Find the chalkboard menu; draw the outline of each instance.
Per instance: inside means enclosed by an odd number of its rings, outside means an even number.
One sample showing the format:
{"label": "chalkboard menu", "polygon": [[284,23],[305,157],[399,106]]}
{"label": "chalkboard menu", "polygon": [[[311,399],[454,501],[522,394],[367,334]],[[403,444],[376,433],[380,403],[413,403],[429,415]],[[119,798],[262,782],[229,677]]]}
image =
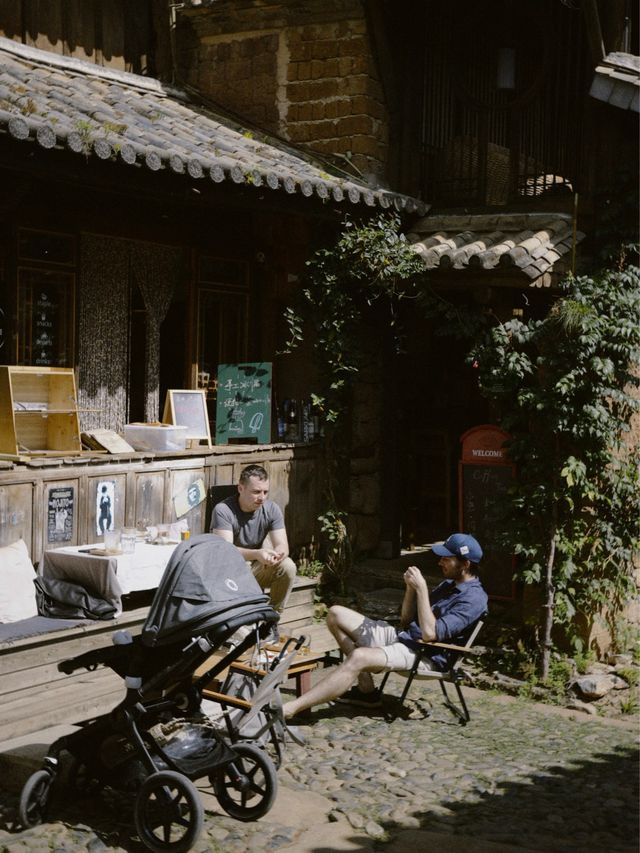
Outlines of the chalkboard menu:
{"label": "chalkboard menu", "polygon": [[513,583],[514,563],[513,555],[505,553],[497,541],[496,534],[501,525],[499,506],[500,500],[506,493],[514,477],[514,466],[508,462],[502,446],[507,436],[504,432],[495,427],[485,425],[471,430],[463,436],[463,455],[459,470],[459,490],[460,524],[462,530],[475,536],[483,547],[484,555],[481,565],[481,579],[488,594],[493,597],[511,599],[515,596]]}
{"label": "chalkboard menu", "polygon": [[216,414],[216,444],[228,444],[231,440],[246,439],[262,444],[271,442],[271,407],[272,365],[268,362],[239,364],[222,364],[218,366]]}

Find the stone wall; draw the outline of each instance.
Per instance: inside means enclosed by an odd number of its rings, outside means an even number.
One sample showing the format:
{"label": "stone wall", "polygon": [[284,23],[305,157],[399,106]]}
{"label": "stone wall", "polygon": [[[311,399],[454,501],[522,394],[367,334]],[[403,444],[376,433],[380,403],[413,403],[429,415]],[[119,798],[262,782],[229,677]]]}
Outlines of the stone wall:
{"label": "stone wall", "polygon": [[357,0],[310,0],[304,3],[281,4],[267,0],[259,5],[242,0],[191,7],[181,16],[178,34],[181,74],[184,80],[239,117],[329,159],[338,166],[349,169],[349,161],[364,176],[384,180],[388,147],[388,116],[371,49],[363,5]]}

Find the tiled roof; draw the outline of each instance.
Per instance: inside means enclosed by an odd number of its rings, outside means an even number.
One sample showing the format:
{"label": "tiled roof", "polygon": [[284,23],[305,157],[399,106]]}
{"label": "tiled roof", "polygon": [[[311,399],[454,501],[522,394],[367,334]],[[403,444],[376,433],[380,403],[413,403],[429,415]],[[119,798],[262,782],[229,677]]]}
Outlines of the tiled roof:
{"label": "tiled roof", "polygon": [[112,158],[129,165],[140,164],[153,171],[169,169],[191,181],[207,180],[268,187],[273,190],[366,205],[424,214],[426,207],[421,201],[360,182],[276,139],[244,128],[227,117],[218,115],[191,92],[167,86],[154,79],[101,67],[73,58],[38,50],[0,37],[0,131],[18,140],[34,142],[45,149],[65,148],[80,155],[106,160]]}
{"label": "tiled roof", "polygon": [[[452,270],[495,270],[511,271],[524,276],[526,281],[536,286],[550,286],[552,272],[563,271],[570,260],[574,237],[571,217],[566,214],[552,213],[427,216],[413,225],[408,238],[428,269]],[[583,239],[584,234],[577,230],[575,236],[576,243]]]}
{"label": "tiled roof", "polygon": [[625,53],[614,52],[607,55],[601,63],[596,67],[595,76],[589,93],[592,97],[623,109],[628,109],[640,113],[640,57]]}

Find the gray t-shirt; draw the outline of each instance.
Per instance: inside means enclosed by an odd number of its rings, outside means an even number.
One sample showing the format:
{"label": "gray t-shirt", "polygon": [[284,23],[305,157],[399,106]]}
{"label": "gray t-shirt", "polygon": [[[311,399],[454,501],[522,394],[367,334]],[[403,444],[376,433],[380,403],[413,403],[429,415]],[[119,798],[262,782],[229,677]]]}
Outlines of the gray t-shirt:
{"label": "gray t-shirt", "polygon": [[233,534],[233,544],[242,548],[256,549],[261,548],[266,535],[271,531],[285,528],[284,518],[281,510],[277,504],[270,500],[266,500],[259,509],[252,512],[244,512],[239,505],[238,496],[232,496],[217,504],[213,510],[211,525],[211,530],[231,530]]}

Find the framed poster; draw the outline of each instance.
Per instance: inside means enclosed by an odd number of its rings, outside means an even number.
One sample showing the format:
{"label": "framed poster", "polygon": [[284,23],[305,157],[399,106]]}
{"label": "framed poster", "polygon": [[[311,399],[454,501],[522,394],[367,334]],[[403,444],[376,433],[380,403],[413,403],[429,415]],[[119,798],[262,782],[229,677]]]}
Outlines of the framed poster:
{"label": "framed poster", "polygon": [[115,492],[116,484],[114,480],[98,481],[96,495],[96,532],[97,536],[103,536],[106,531],[110,531],[115,529],[114,520],[115,498]]}
{"label": "framed poster", "polygon": [[62,486],[60,487],[53,487],[48,490],[47,509],[47,543],[71,542],[73,538],[74,514],[74,486]]}
{"label": "framed poster", "polygon": [[187,427],[186,438],[192,440],[205,440],[211,447],[211,439],[206,400],[206,392],[203,388],[199,390],[168,390],[164,409],[163,422]]}
{"label": "framed poster", "polygon": [[216,444],[226,444],[235,439],[250,439],[259,444],[269,443],[271,439],[271,406],[272,366],[270,362],[239,364],[218,364],[216,420]]}

